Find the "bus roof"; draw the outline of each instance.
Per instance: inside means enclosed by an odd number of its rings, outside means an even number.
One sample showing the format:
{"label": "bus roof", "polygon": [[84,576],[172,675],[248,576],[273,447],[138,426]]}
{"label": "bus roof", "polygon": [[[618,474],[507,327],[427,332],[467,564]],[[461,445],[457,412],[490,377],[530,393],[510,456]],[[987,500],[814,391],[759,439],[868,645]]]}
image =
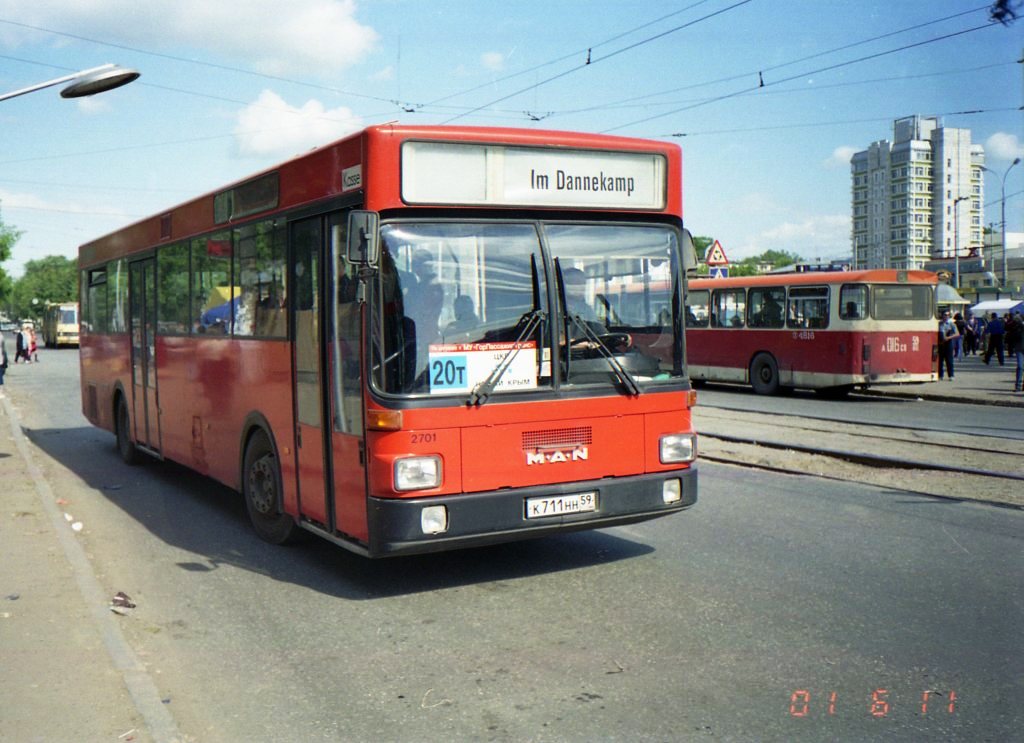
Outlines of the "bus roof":
{"label": "bus roof", "polygon": [[889,283],[938,284],[938,277],[934,272],[919,270],[871,269],[848,271],[819,271],[766,274],[750,276],[719,278],[702,277],[689,279],[688,284],[691,289],[806,285],[858,283]]}
{"label": "bus roof", "polygon": [[[682,218],[682,156],[677,144],[636,138],[552,130],[385,124],[372,126],[183,203],[80,246],[79,261],[81,268],[205,233],[228,228],[237,223],[333,199],[341,203],[363,203],[364,207],[377,211],[401,208],[413,209],[436,205],[416,205],[403,201],[401,182],[402,144],[411,140],[483,145],[549,149],[555,152],[582,150],[657,154],[665,159],[666,191],[663,208],[644,210]],[[575,206],[575,210],[631,211],[627,209]],[[529,207],[542,211],[568,209],[554,204]],[[471,203],[448,206],[482,208]]]}

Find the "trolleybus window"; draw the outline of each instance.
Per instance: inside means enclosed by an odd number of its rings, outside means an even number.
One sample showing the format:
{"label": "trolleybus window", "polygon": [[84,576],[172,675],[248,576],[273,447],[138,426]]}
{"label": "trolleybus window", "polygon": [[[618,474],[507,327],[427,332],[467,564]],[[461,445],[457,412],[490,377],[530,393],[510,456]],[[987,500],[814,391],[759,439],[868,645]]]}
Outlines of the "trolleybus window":
{"label": "trolleybus window", "polygon": [[714,290],[712,297],[711,326],[726,328],[743,328],[746,301],[744,288],[723,290]]}
{"label": "trolleybus window", "polygon": [[919,285],[896,284],[886,285],[877,284],[872,286],[872,317],[877,320],[893,320],[928,319],[934,316],[934,287]]}
{"label": "trolleybus window", "polygon": [[840,291],[839,312],[840,318],[846,320],[856,320],[866,318],[868,305],[868,286],[864,284],[847,284],[842,286]]}
{"label": "trolleybus window", "polygon": [[770,287],[766,288],[751,288],[748,293],[747,318],[748,326],[754,328],[782,328],[784,324],[784,308],[786,301],[786,290],[782,287]]}
{"label": "trolleybus window", "polygon": [[792,328],[811,329],[823,329],[829,326],[829,287],[794,287],[789,290],[789,307],[787,321],[788,326]]}
{"label": "trolleybus window", "polygon": [[686,296],[686,327],[707,327],[709,319],[709,290],[690,290]]}

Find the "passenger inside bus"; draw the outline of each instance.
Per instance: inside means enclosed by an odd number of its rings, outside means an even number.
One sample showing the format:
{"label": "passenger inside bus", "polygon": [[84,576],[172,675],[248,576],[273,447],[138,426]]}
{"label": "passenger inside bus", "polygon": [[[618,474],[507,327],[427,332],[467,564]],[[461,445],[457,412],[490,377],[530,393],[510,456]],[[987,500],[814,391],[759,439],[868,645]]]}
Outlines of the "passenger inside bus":
{"label": "passenger inside bus", "polygon": [[847,302],[846,308],[845,319],[859,319],[859,314],[857,304],[856,302],[852,301]]}
{"label": "passenger inside bus", "polygon": [[453,304],[454,320],[446,326],[444,335],[446,342],[453,335],[470,333],[480,329],[480,320],[476,313],[474,301],[470,296],[463,294],[455,297]]}

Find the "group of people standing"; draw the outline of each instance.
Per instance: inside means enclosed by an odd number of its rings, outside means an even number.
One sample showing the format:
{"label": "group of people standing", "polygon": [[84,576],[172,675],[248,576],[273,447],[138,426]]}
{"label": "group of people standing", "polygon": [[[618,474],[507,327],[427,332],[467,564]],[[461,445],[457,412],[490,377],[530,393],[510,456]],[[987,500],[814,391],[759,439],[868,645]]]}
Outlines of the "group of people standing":
{"label": "group of people standing", "polygon": [[1008,312],[1001,317],[995,311],[987,318],[983,315],[975,317],[969,311],[964,318],[959,312],[951,317],[949,310],[944,310],[939,323],[939,364],[938,375],[940,380],[944,378],[944,371],[951,380],[954,376],[954,359],[959,359],[972,355],[981,355],[985,364],[989,364],[994,355],[1000,366],[1004,365],[1006,356],[1016,357],[1015,391],[1024,391],[1024,319],[1019,311],[1012,314]]}
{"label": "group of people standing", "polygon": [[[14,364],[22,361],[29,363],[38,362],[38,347],[34,328],[27,326],[17,331],[15,341],[15,349]],[[0,398],[4,397],[4,377],[9,364],[9,358],[4,334],[0,331]]]}

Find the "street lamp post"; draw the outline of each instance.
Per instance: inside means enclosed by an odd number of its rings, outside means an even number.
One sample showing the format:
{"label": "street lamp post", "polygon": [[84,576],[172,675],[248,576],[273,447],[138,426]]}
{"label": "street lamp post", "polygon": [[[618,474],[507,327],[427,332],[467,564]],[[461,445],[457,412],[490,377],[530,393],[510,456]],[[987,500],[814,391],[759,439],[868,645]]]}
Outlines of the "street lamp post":
{"label": "street lamp post", "polygon": [[954,220],[954,286],[959,292],[960,284],[959,257],[959,228],[958,223],[959,203],[968,200],[968,196],[957,196],[953,202]]}
{"label": "street lamp post", "polygon": [[74,98],[88,96],[107,91],[127,84],[137,79],[141,75],[137,71],[121,67],[114,64],[106,64],[101,66],[77,72],[51,80],[33,85],[25,88],[0,95],[0,101],[5,100],[63,83],[72,83],[60,92],[63,98]]}
{"label": "street lamp post", "polygon": [[1001,186],[1001,223],[1002,227],[1001,234],[1002,252],[1001,275],[1001,286],[1005,289],[1008,284],[1007,269],[1006,221],[1005,208],[1006,199],[1005,194],[1005,186],[1007,175],[1012,168],[1021,162],[1021,158],[1017,156],[1003,174]]}

